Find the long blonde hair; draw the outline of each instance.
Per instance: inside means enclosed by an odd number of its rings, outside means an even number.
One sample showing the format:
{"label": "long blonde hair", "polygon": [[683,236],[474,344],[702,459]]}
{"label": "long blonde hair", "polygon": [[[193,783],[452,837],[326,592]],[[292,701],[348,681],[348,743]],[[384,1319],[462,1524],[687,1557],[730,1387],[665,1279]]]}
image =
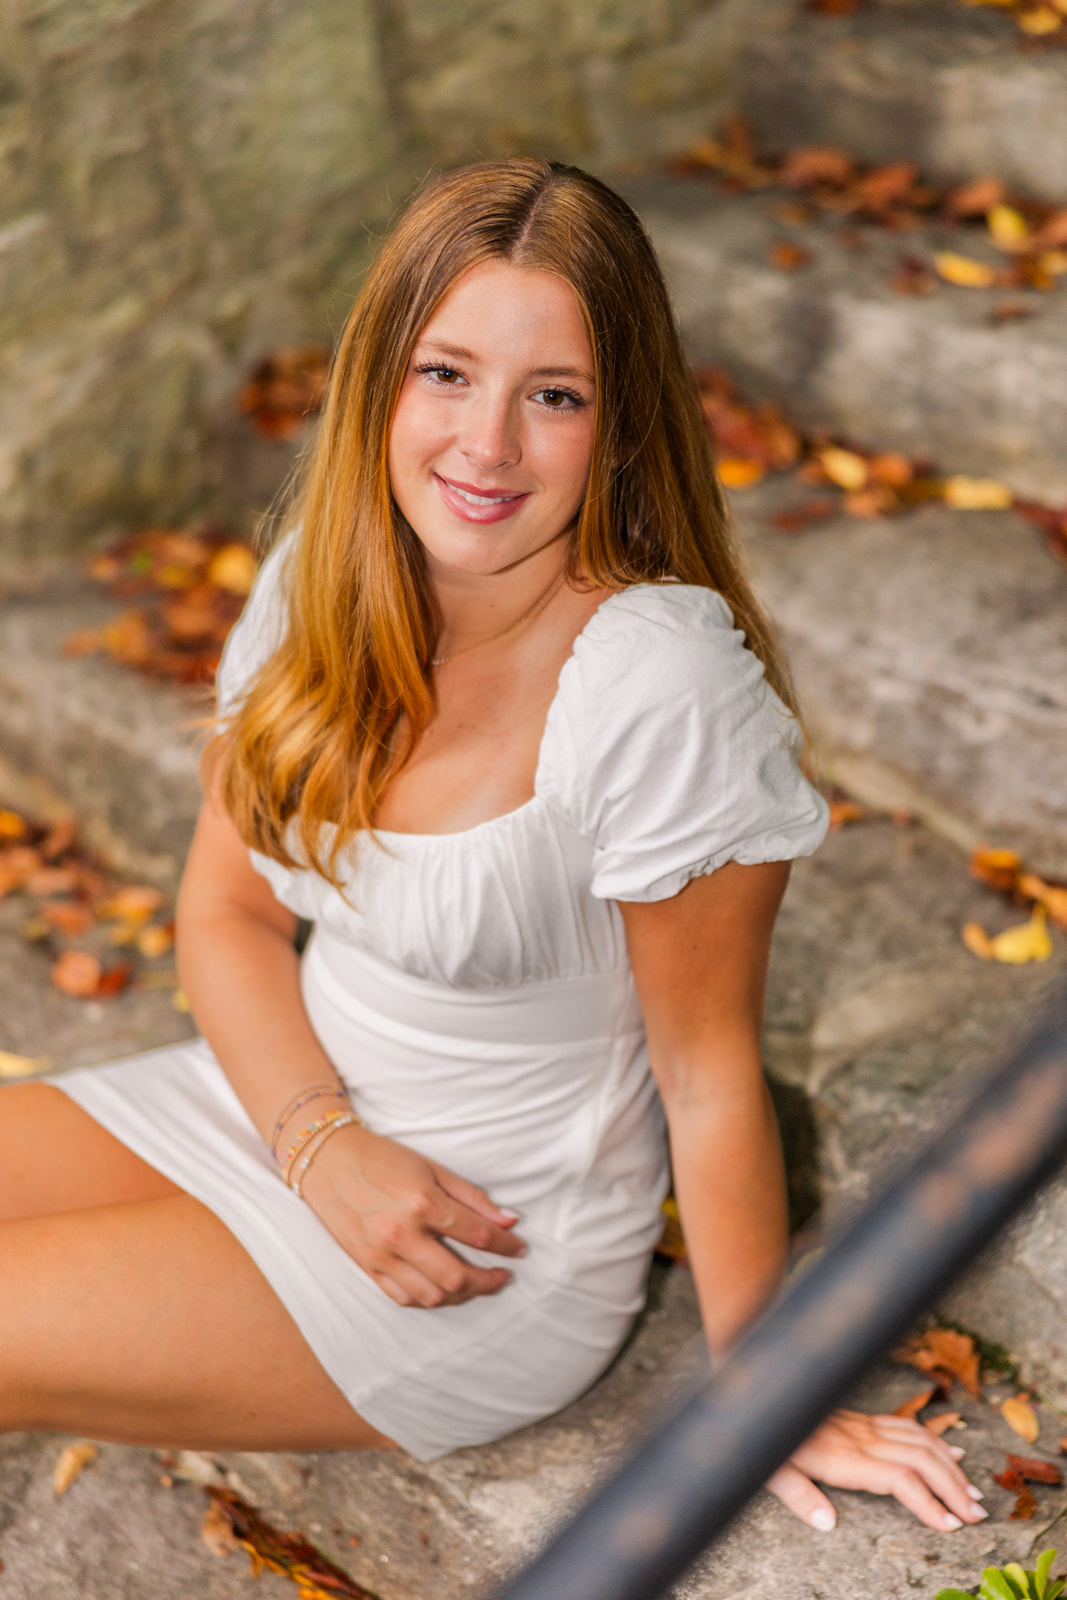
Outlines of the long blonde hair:
{"label": "long blonde hair", "polygon": [[615,192],[579,168],[516,157],[473,165],[441,175],[415,197],[387,238],[349,317],[336,354],[321,423],[294,517],[303,522],[288,568],[288,626],[281,644],[252,683],[216,746],[225,805],[248,845],[288,866],[297,865],[285,839],[293,818],[303,859],[336,885],[338,856],[358,831],[372,827],[384,791],[435,713],[429,669],[439,622],[419,540],[392,500],[387,467],[389,428],[415,343],[440,301],[467,270],[490,258],[553,273],[571,286],[587,326],[595,366],[595,426],[590,477],[569,559],[572,579],[611,589],[672,578],[720,591],[777,693],[792,707],[790,680],[766,619],[744,575],[690,371],[685,361],[660,268],[638,216]]}

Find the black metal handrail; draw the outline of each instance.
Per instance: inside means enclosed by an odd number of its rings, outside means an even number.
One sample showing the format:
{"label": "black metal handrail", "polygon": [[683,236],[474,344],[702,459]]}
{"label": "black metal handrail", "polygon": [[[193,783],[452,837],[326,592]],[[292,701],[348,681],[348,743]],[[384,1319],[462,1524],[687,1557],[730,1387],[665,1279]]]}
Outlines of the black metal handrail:
{"label": "black metal handrail", "polygon": [[1067,1156],[1067,993],[1066,989],[1055,998],[1041,1022],[949,1125],[811,1266],[750,1332],[713,1379],[650,1437],[625,1466],[598,1491],[540,1555],[499,1594],[498,1600],[654,1600],[722,1531],[766,1480],[943,1288],[966,1266]]}

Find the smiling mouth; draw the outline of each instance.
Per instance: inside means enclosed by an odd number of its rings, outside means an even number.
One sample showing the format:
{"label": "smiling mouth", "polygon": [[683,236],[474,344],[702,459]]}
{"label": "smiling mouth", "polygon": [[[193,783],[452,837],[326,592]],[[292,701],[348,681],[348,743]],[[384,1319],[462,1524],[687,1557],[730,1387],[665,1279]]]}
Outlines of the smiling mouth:
{"label": "smiling mouth", "polygon": [[524,493],[508,493],[480,494],[463,487],[451,480],[442,477],[441,481],[450,489],[462,499],[473,506],[485,507],[503,504],[513,500],[524,498]]}

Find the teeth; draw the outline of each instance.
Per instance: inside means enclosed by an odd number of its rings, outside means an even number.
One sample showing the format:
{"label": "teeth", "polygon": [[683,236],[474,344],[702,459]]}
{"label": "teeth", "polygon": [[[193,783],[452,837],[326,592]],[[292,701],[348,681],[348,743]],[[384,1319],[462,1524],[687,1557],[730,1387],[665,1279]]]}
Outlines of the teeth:
{"label": "teeth", "polygon": [[516,497],[512,495],[488,496],[480,496],[462,489],[447,480],[452,491],[471,504],[477,506],[488,506],[502,503]]}

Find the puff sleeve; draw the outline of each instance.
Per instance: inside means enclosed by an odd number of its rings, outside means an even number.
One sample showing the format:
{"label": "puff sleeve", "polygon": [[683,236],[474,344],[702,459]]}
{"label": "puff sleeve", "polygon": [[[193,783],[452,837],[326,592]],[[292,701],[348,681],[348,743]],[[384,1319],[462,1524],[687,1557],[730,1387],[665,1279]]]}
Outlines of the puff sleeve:
{"label": "puff sleeve", "polygon": [[296,535],[294,530],[282,538],[260,567],[250,594],[240,617],[227,638],[216,673],[217,714],[222,721],[230,717],[257,674],[267,662],[283,638],[286,625],[285,569]]}
{"label": "puff sleeve", "polygon": [[733,860],[746,865],[813,853],[827,832],[828,807],[798,769],[801,736],[795,720],[766,682],[760,660],[747,648],[725,601],[715,591],[688,585],[637,585],[605,601],[577,640],[548,718],[536,788],[594,848],[592,894],[605,899],[652,902],[673,896],[690,880]]}

